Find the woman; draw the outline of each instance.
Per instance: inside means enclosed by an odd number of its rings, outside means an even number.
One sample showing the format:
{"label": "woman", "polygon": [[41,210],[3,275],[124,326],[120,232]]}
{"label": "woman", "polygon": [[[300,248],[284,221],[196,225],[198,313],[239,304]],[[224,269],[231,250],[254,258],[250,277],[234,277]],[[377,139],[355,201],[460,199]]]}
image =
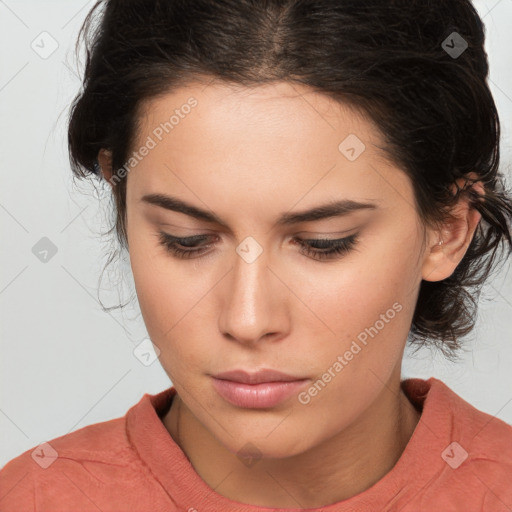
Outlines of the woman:
{"label": "woman", "polygon": [[88,52],[83,89],[72,104],[69,126],[70,161],[76,176],[96,175],[110,184],[116,205],[116,233],[130,260],[145,326],[173,386],[155,395],[146,394],[121,418],[88,426],[23,453],[3,468],[0,510],[207,511],[307,510],[340,511],[512,510],[512,426],[472,407],[437,378],[401,380],[401,363],[406,343],[435,346],[452,358],[474,326],[478,292],[493,268],[502,241],[510,251],[512,203],[499,172],[499,118],[487,82],[488,67],[482,22],[469,0],[388,2],[344,0],[103,0],[94,5],[82,28]]}

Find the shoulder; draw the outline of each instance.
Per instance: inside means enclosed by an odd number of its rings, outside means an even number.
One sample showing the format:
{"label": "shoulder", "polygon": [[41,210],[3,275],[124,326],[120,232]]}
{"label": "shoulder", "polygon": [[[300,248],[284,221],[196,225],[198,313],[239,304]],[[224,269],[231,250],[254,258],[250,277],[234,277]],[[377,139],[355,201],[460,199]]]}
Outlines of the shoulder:
{"label": "shoulder", "polygon": [[504,466],[508,470],[512,470],[512,426],[499,418],[476,408],[443,383],[438,380],[444,400],[440,401],[441,405],[446,402],[450,410],[449,416],[452,426],[452,436],[459,438],[461,447],[465,446],[468,453],[468,461],[476,463],[482,461]]}
{"label": "shoulder", "polygon": [[463,500],[462,494],[470,496],[473,501],[479,503],[479,510],[509,510],[512,505],[512,426],[497,417],[476,408],[441,381],[433,378],[431,390],[433,400],[429,405],[431,412],[429,418],[433,421],[430,426],[443,442],[440,452],[441,459],[443,459],[438,477],[452,488],[454,496],[461,495],[457,498]]}
{"label": "shoulder", "polygon": [[495,416],[478,409],[449,387],[441,380],[432,377],[428,380],[418,379],[409,379],[404,383],[407,396],[416,405],[420,405],[424,410],[420,420],[429,422],[429,426],[438,432],[438,437],[444,437],[458,442],[462,448],[469,450],[467,459],[475,462],[484,458],[489,461],[493,460],[506,466],[512,463],[512,426]]}
{"label": "shoulder", "polygon": [[91,497],[105,493],[107,488],[113,480],[122,481],[127,486],[144,476],[145,469],[130,442],[126,428],[126,416],[87,426],[73,432],[42,443],[31,448],[7,463],[0,471],[0,510],[3,512],[36,510],[41,506],[45,510],[69,505],[81,510],[93,509]]}
{"label": "shoulder", "polygon": [[460,415],[457,421],[457,430],[460,441],[454,447],[455,451],[459,451],[462,459],[460,468],[465,467],[466,472],[471,473],[473,479],[485,489],[486,500],[493,503],[497,500],[507,504],[507,506],[512,507],[512,426],[500,419],[494,416],[477,409],[463,400],[459,397],[460,407],[456,410]]}

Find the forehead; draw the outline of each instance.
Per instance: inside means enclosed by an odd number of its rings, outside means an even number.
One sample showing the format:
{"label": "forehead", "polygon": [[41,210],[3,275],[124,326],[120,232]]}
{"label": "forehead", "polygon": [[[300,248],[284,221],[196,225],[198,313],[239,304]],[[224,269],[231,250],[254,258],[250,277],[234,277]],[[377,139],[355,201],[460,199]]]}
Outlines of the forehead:
{"label": "forehead", "polygon": [[[303,85],[286,82],[278,82],[250,87],[223,82],[215,82],[210,84],[192,83],[181,87],[167,94],[143,103],[141,109],[142,137],[161,124],[171,121],[166,132],[173,135],[190,127],[200,135],[211,134],[212,130],[220,140],[224,134],[241,136],[258,133],[273,140],[280,135],[283,139],[287,133],[296,137],[301,135],[311,137],[311,132],[315,133],[329,129],[333,132],[342,132],[350,129],[362,137],[371,138],[381,143],[381,135],[378,129],[370,119],[350,105],[336,101],[332,98]],[[182,129],[176,130],[180,124]]]}
{"label": "forehead", "polygon": [[[410,191],[404,176],[385,177],[386,172],[398,173],[381,148],[384,144],[380,133],[373,123],[355,110],[309,88],[295,84],[280,82],[251,88],[222,83],[189,85],[146,103],[141,120],[141,130],[137,145],[142,146],[151,139],[154,146],[127,178],[143,194],[171,191],[192,200],[203,197],[207,206],[213,192],[225,199],[240,196],[239,207],[245,200],[255,202],[254,193],[267,194],[275,204],[277,190],[286,201],[277,210],[282,211],[305,196],[313,202],[316,196],[325,200],[325,194],[359,200],[381,197],[390,188],[401,188],[406,196]],[[348,137],[355,137],[365,147],[357,159],[351,161],[339,148]]]}
{"label": "forehead", "polygon": [[384,145],[379,130],[371,121],[349,106],[338,102],[303,85],[280,82],[249,87],[221,82],[215,82],[210,84],[192,83],[143,104],[139,120],[140,129],[133,150],[140,148],[151,138],[156,147],[145,160],[166,155],[168,160],[187,160],[192,164],[209,159],[213,166],[220,158],[225,165],[230,161],[241,160],[259,167],[268,167],[273,159],[279,156],[286,160],[306,163],[312,160],[321,167],[323,161],[332,163],[341,156],[339,146],[350,134],[364,143],[366,153],[371,154],[373,159],[385,160],[388,156],[379,148]]}

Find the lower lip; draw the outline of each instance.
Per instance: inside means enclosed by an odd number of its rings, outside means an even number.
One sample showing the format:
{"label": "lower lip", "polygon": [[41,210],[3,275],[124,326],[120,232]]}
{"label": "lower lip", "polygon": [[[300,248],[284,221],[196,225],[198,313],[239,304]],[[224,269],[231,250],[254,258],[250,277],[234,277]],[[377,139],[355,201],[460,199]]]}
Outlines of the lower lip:
{"label": "lower lip", "polygon": [[304,386],[308,379],[295,381],[283,382],[272,382],[256,384],[247,384],[231,381],[213,378],[213,384],[218,393],[227,401],[233,405],[240,407],[257,409],[274,407],[292,396],[296,393]]}

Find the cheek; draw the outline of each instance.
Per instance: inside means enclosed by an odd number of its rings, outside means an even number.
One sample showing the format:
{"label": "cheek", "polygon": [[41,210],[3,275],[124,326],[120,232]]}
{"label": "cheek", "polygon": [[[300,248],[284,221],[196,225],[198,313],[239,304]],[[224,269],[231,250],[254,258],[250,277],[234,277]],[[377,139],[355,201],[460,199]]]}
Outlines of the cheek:
{"label": "cheek", "polygon": [[151,229],[145,226],[138,227],[134,224],[132,232],[129,232],[130,244],[130,262],[138,298],[148,330],[152,330],[159,338],[167,332],[178,320],[184,313],[183,309],[187,300],[187,296],[193,294],[193,283],[187,280],[183,274],[173,261],[170,255],[166,254],[165,248],[159,244],[156,229]]}
{"label": "cheek", "polygon": [[417,278],[415,265],[416,254],[397,254],[393,243],[393,247],[379,246],[374,255],[367,252],[355,255],[352,260],[340,263],[338,270],[325,271],[325,275],[320,274],[300,288],[311,290],[304,301],[316,313],[328,330],[324,330],[325,339],[334,340],[324,345],[324,349],[316,352],[322,364],[328,369],[341,355],[348,362],[342,373],[358,379],[373,377],[370,370],[384,378],[388,376],[401,357],[410,327],[416,299],[414,288]]}
{"label": "cheek", "polygon": [[151,340],[160,350],[160,362],[167,372],[178,376],[182,367],[192,371],[195,367],[200,368],[200,355],[206,353],[200,344],[204,337],[204,328],[212,323],[205,318],[204,301],[211,287],[205,279],[198,279],[198,273],[193,270],[193,262],[188,265],[181,264],[165,253],[165,248],[158,246],[158,240],[150,236],[133,236],[130,245],[130,261],[138,300],[145,325]]}

